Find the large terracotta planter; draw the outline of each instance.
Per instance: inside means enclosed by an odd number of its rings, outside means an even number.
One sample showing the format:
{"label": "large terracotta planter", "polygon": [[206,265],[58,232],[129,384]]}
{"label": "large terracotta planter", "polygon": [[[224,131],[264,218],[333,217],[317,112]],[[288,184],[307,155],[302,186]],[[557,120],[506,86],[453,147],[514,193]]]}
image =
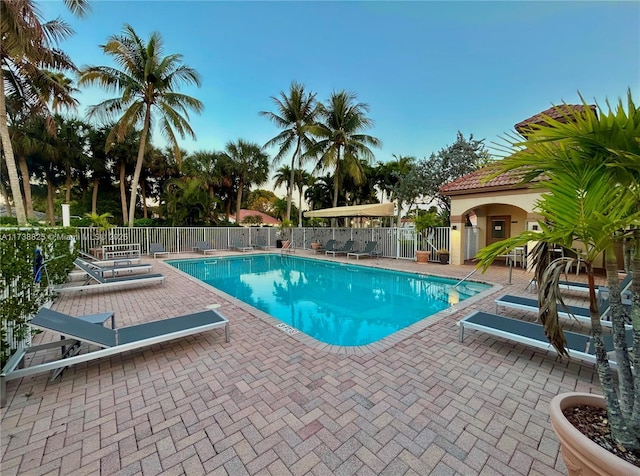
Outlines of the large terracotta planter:
{"label": "large terracotta planter", "polygon": [[563,410],[567,408],[584,405],[600,408],[605,408],[605,401],[603,397],[586,393],[569,392],[560,394],[553,398],[550,404],[550,414],[552,426],[561,444],[561,455],[570,476],[636,475],[640,472],[639,468],[609,452],[591,440],[573,426],[564,416]]}
{"label": "large terracotta planter", "polygon": [[416,260],[416,262],[421,263],[428,263],[430,256],[430,251],[419,251],[419,250],[415,252]]}

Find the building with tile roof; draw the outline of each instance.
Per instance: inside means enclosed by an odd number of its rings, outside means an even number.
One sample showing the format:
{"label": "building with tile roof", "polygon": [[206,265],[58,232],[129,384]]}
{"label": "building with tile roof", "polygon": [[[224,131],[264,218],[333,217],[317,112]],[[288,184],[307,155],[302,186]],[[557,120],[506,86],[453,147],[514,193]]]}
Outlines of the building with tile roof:
{"label": "building with tile roof", "polygon": [[[450,264],[461,264],[473,258],[479,249],[487,245],[518,234],[526,230],[537,230],[540,216],[535,210],[535,204],[545,189],[531,187],[530,183],[521,183],[521,177],[517,170],[495,175],[495,166],[489,165],[442,186],[439,192],[451,198],[451,235]],[[584,105],[565,105],[555,106],[518,123],[513,126],[521,135],[526,136],[528,128],[542,124],[549,118],[564,121],[568,110],[584,110]],[[595,113],[596,107],[589,106]],[[522,254],[526,255],[526,250],[522,250]],[[520,260],[521,265],[526,261]],[[469,220],[470,215],[474,220]]]}

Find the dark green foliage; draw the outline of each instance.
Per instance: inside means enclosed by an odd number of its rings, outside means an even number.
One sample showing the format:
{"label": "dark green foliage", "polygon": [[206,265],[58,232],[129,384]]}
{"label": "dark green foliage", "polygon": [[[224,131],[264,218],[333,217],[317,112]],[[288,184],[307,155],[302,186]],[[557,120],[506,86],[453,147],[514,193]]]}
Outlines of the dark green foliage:
{"label": "dark green foliage", "polygon": [[[76,228],[59,228],[4,229],[0,230],[0,286],[2,290],[2,300],[0,304],[0,334],[2,350],[1,355],[2,365],[15,349],[8,339],[8,332],[13,334],[18,340],[25,336],[28,331],[27,321],[51,296],[51,288],[66,281],[68,273],[73,267],[73,261],[77,255],[77,251],[70,251],[70,240],[76,237]],[[40,246],[46,265],[39,285],[34,278],[34,262],[36,246]]]}
{"label": "dark green foliage", "polygon": [[18,224],[17,219],[18,218],[7,216],[0,216],[0,225],[16,225]]}

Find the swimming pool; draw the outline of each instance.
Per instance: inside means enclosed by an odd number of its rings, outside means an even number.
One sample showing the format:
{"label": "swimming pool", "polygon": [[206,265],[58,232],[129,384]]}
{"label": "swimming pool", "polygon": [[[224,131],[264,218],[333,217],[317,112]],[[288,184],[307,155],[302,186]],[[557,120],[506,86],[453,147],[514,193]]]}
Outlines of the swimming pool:
{"label": "swimming pool", "polygon": [[467,283],[454,289],[455,280],[292,256],[276,254],[254,254],[250,256],[172,260],[166,262],[178,269],[280,320],[286,324],[322,342],[343,346],[357,346],[370,344],[489,288],[489,284]]}

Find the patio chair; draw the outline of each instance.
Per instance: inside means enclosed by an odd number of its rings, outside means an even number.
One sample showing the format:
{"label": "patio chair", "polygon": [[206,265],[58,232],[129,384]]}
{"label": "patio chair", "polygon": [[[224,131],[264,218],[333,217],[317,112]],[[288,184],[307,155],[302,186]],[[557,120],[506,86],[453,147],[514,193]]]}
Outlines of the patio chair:
{"label": "patio chair", "polygon": [[335,239],[329,239],[324,246],[323,249],[317,250],[320,251],[334,251],[338,248],[336,248],[337,242]]}
{"label": "patio chair", "polygon": [[271,246],[267,244],[267,240],[263,237],[259,235],[256,239],[256,241],[253,246],[260,249],[266,249],[271,248]]}
{"label": "patio chair", "polygon": [[81,266],[92,269],[97,273],[101,274],[104,278],[108,273],[112,278],[122,273],[132,274],[138,272],[149,272],[152,268],[152,264],[130,264],[128,265],[124,264],[113,266],[105,266],[99,265],[94,262],[88,262],[78,257],[74,262],[75,265],[82,270]]}
{"label": "patio chair", "polygon": [[155,258],[158,256],[162,256],[163,255],[168,256],[168,252],[165,249],[162,244],[158,243],[152,243],[150,244],[149,253],[154,256],[152,257]]}
{"label": "patio chair", "polygon": [[356,242],[353,240],[348,240],[342,248],[335,248],[331,250],[326,249],[325,254],[332,254],[334,257],[339,254],[346,254],[352,251],[353,246]]}
{"label": "patio chair", "polygon": [[[458,321],[460,342],[464,342],[464,332],[467,328],[543,350],[546,350],[557,353],[546,337],[543,325],[480,311],[476,311]],[[592,337],[588,335],[565,331],[564,332],[567,343],[567,350],[570,357],[592,363],[596,362],[595,352]],[[613,340],[611,334],[604,334],[603,338],[607,352],[613,351]],[[628,329],[626,335],[627,341],[631,346],[633,337],[632,329]],[[609,362],[612,367],[617,367],[615,360],[609,358]]]}
{"label": "patio chair", "polygon": [[[163,283],[165,278],[163,274],[154,274],[134,275],[123,277],[105,278],[101,273],[82,263],[76,260],[75,265],[87,274],[87,279],[83,285],[73,285],[54,288],[54,291],[60,293],[67,292],[93,290],[112,289],[112,288],[129,286],[133,284],[148,284]],[[88,284],[94,280],[97,284]]]}
{"label": "patio chair", "polygon": [[238,251],[244,252],[245,251],[253,250],[253,246],[246,246],[243,244],[241,239],[235,239],[234,238],[233,243],[230,247],[230,249],[234,249]]}
{"label": "patio chair", "polygon": [[[579,292],[589,292],[589,287],[588,283],[568,281],[562,279],[559,283],[561,290],[565,290]],[[627,273],[625,277],[620,283],[620,289],[624,290],[628,288],[630,284],[632,279],[632,273]],[[607,287],[601,286],[597,289],[600,291],[607,290]]]}
{"label": "patio chair", "polygon": [[374,256],[374,251],[377,246],[377,241],[370,241],[365,246],[364,250],[357,252],[356,251],[352,252],[348,252],[346,256],[348,257],[352,256],[356,257],[357,261],[360,257],[370,257]]}
{"label": "patio chair", "polygon": [[204,254],[213,253],[217,251],[215,248],[206,241],[202,241],[197,243],[196,244],[193,248],[194,251],[200,252]]}
{"label": "patio chair", "polygon": [[[61,340],[26,348],[20,348],[14,353],[0,373],[0,388],[2,396],[2,407],[5,403],[7,381],[52,370],[61,369],[80,363],[94,360],[132,350],[184,337],[218,328],[224,327],[226,342],[229,342],[229,320],[214,310],[209,310],[172,318],[138,324],[117,329],[111,329],[82,318],[76,318],[50,309],[42,308],[30,322],[31,326],[37,329],[54,332],[66,337]],[[19,369],[26,354],[56,347],[64,347],[66,355],[59,359]],[[77,356],[82,342],[100,347],[98,350]],[[55,377],[62,372],[55,372]]]}
{"label": "patio chair", "polygon": [[[539,312],[538,300],[534,299],[511,295],[504,295],[495,300],[496,313],[499,307],[503,307],[532,312]],[[573,318],[585,324],[590,324],[591,321],[589,308],[570,305],[563,306],[558,303],[558,316],[566,318]],[[605,319],[610,310],[609,298],[601,300],[599,304],[600,314],[602,325],[606,327],[611,327],[611,322]],[[631,305],[631,301],[623,298],[622,303],[624,306]]]}

